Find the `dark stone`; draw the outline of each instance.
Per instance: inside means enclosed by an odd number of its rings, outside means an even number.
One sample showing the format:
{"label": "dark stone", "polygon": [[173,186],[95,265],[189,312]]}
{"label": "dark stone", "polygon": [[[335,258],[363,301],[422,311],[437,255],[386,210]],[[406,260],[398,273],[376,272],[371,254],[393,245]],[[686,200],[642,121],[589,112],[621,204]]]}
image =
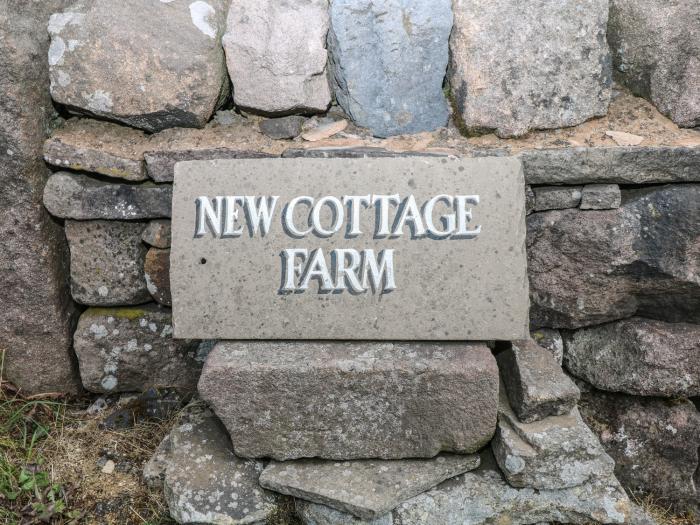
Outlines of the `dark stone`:
{"label": "dark stone", "polygon": [[291,139],[295,138],[301,134],[303,125],[306,121],[306,117],[293,115],[285,117],[265,120],[260,122],[259,126],[262,133],[273,139]]}
{"label": "dark stone", "polygon": [[156,182],[172,182],[174,179],[174,170],[175,164],[182,161],[197,160],[231,159],[244,158],[266,158],[273,157],[273,155],[260,152],[235,150],[226,148],[215,148],[211,149],[193,149],[161,151],[152,151],[145,154],[145,160],[149,176]]}
{"label": "dark stone", "polygon": [[148,223],[142,235],[143,242],[153,247],[163,249],[170,248],[171,240],[171,222],[168,220],[153,220]]}
{"label": "dark stone", "polygon": [[165,249],[151,248],[146,255],[144,265],[145,282],[148,290],[154,300],[161,304],[168,306],[172,306],[172,301],[170,283],[170,249]]}

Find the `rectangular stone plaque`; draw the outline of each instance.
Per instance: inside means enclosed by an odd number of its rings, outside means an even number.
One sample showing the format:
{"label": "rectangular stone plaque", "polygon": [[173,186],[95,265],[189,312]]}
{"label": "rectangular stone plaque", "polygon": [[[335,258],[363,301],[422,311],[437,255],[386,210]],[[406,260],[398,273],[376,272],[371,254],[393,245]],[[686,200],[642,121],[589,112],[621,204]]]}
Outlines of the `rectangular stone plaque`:
{"label": "rectangular stone plaque", "polygon": [[524,181],[520,162],[512,158],[486,158],[470,159],[414,157],[366,159],[264,159],[179,162],[175,168],[171,263],[174,333],[177,338],[228,339],[510,340],[528,336],[528,287],[525,245]]}

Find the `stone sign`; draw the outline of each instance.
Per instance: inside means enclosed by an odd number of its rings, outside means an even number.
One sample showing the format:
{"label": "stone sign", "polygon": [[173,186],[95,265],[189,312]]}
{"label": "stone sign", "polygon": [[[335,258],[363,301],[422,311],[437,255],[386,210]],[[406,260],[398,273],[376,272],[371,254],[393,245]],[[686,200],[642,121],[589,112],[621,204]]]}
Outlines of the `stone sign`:
{"label": "stone sign", "polygon": [[171,279],[175,336],[180,338],[271,339],[512,340],[528,336],[528,283],[526,274],[524,184],[520,162],[511,158],[470,159],[416,157],[371,159],[261,159],[178,162],[175,169]]}

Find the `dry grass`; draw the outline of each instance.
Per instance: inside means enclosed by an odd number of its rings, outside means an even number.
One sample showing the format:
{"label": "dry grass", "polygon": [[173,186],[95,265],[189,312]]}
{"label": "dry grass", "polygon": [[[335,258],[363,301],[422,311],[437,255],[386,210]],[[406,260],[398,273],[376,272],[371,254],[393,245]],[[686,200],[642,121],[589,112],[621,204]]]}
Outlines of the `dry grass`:
{"label": "dry grass", "polygon": [[680,516],[676,514],[667,506],[651,495],[643,497],[632,496],[632,500],[638,505],[652,518],[660,525],[698,525],[699,521],[694,516],[688,515]]}

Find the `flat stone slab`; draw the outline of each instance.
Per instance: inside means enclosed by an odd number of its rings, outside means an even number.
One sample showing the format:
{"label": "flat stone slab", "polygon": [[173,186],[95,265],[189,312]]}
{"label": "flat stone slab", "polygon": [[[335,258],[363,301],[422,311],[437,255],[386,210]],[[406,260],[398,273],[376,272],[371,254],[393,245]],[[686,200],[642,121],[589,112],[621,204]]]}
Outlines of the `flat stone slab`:
{"label": "flat stone slab", "polygon": [[243,457],[270,457],[280,460],[313,457],[336,459],[432,457],[441,452],[471,453],[486,445],[495,431],[498,388],[498,370],[492,354],[485,345],[457,343],[233,342],[220,342],[210,353],[199,382],[198,391],[222,420],[231,434],[236,454]]}
{"label": "flat stone slab", "polygon": [[580,186],[545,186],[534,188],[535,201],[533,211],[541,211],[553,209],[562,209],[578,207],[581,201],[582,194]]}
{"label": "flat stone slab", "polygon": [[[285,159],[227,160],[179,163],[176,167],[171,268],[172,290],[176,337],[227,339],[508,340],[527,337],[528,307],[524,244],[524,187],[518,161],[506,158],[461,159],[421,158],[337,159]],[[227,233],[225,205],[236,217]]]}
{"label": "flat stone slab", "polygon": [[238,458],[233,453],[228,435],[216,417],[200,402],[195,402],[184,409],[178,423],[162,442],[154,455],[144,468],[144,478],[150,486],[162,486],[171,516],[179,523],[191,523],[237,525],[263,525],[277,511],[284,498],[261,488],[258,484],[258,478],[263,468],[263,462]]}
{"label": "flat stone slab", "polygon": [[338,462],[312,459],[287,462],[271,462],[260,475],[260,485],[271,490],[328,506],[354,515],[365,520],[372,520],[387,514],[402,502],[427,490],[445,480],[478,467],[480,462],[479,455],[462,455],[445,454],[429,459],[377,460],[362,460]]}
{"label": "flat stone slab", "polygon": [[580,205],[581,209],[611,209],[618,208],[621,203],[621,190],[617,184],[590,184],[583,187]]}
{"label": "flat stone slab", "polygon": [[569,377],[564,372],[551,353],[530,339],[512,342],[512,347],[498,354],[497,360],[511,405],[522,422],[533,422],[549,416],[567,414],[575,407],[580,397],[580,391]]}
{"label": "flat stone slab", "polygon": [[159,151],[150,151],[145,154],[145,161],[149,175],[155,182],[172,182],[174,178],[174,166],[179,162],[197,160],[228,159],[248,158],[264,158],[272,156],[263,152],[258,152],[221,147],[217,148],[205,148],[182,149],[178,149]]}

